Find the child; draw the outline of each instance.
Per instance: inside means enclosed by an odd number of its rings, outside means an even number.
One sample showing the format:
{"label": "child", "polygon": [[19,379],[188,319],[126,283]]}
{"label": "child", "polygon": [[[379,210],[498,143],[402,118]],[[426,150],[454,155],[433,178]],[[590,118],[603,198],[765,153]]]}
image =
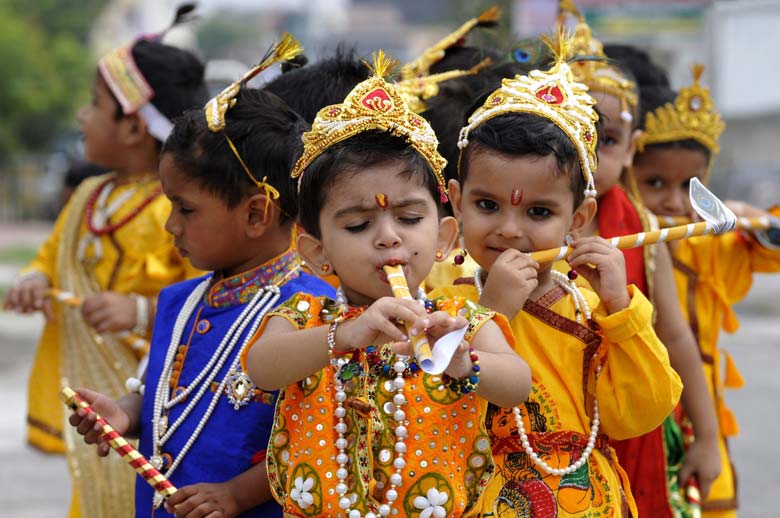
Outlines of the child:
{"label": "child", "polygon": [[[105,55],[99,62],[93,85],[92,101],[78,112],[87,160],[111,169],[112,173],[87,179],[79,186],[58,218],[52,233],[6,297],[6,306],[21,312],[43,311],[47,321],[40,341],[29,384],[28,442],[46,452],[65,452],[63,408],[55,396],[61,383],[90,386],[115,398],[123,394],[125,378],[135,374],[139,356],[110,333],[127,330],[148,339],[158,292],[166,285],[182,280],[195,273],[177,252],[163,225],[171,206],[162,195],[157,173],[160,147],[171,127],[169,120],[208,100],[202,63],[190,53],[161,43],[158,39],[140,39]],[[133,479],[121,462],[100,468],[91,452],[78,440],[68,441],[71,470],[77,492],[73,501],[72,516],[78,516],[78,503],[89,504],[91,517],[123,515],[132,505],[127,486]],[[84,301],[80,309],[52,305],[48,289],[70,292]],[[89,475],[99,469],[105,474],[100,485]]]}
{"label": "child", "polygon": [[[663,427],[659,427],[642,436],[612,443],[621,465],[627,473],[640,515],[658,518],[673,518],[673,508],[683,507],[676,476],[678,469],[685,476],[695,475],[704,495],[720,470],[717,453],[717,423],[707,390],[703,372],[698,367],[698,349],[694,337],[688,328],[675,295],[673,271],[668,251],[663,247],[650,246],[624,250],[628,283],[637,286],[655,305],[654,329],[668,350],[671,364],[683,381],[683,404],[693,418],[693,423],[701,438],[681,467],[677,461],[667,466]],[[636,84],[627,71],[606,60],[600,41],[593,37],[587,24],[572,2],[562,1],[559,23],[564,23],[569,15],[576,20],[573,53],[590,58],[572,66],[575,79],[585,84],[595,101],[605,123],[598,152],[599,164],[596,181],[599,212],[585,229],[585,235],[598,235],[607,238],[655,229],[656,222],[639,201],[628,195],[619,183],[622,174],[627,170],[627,182],[631,184],[630,167],[639,133],[634,123],[638,113],[638,92]],[[668,470],[673,470],[675,476],[671,484],[667,481]]]}
{"label": "child", "polygon": [[[737,331],[738,323],[731,306],[746,296],[751,285],[753,272],[780,272],[780,242],[765,232],[734,231],[720,236],[705,236],[669,244],[673,257],[677,294],[691,328],[696,336],[711,398],[717,413],[719,426],[718,445],[723,471],[713,484],[709,496],[701,504],[706,517],[735,517],[737,506],[736,480],[727,447],[727,439],[739,433],[736,420],[724,400],[724,388],[740,388],[744,382],[728,352],[723,351],[726,367],[724,375],[721,370],[722,358],[717,344],[720,327],[729,332]],[[643,89],[644,130],[638,141],[638,151],[634,159],[634,172],[644,203],[659,216],[693,217],[687,192],[691,178],[695,177],[706,183],[709,178],[711,165],[718,152],[718,139],[725,126],[714,107],[708,90],[699,84],[702,67],[694,67],[694,83],[677,94],[664,88]],[[765,212],[738,202],[726,202],[740,217],[765,216]],[[696,434],[694,445],[700,441],[698,430]]]}
{"label": "child", "polygon": [[[574,81],[565,59],[568,42],[559,35],[554,68],[508,79],[475,110],[461,132],[460,179],[449,182],[453,205],[462,227],[466,249],[480,265],[472,285],[453,286],[439,292],[464,296],[508,315],[519,351],[535,369],[531,396],[526,404],[516,409],[490,407],[487,423],[498,471],[486,492],[483,508],[484,516],[546,517],[551,516],[638,516],[626,477],[608,441],[639,435],[657,427],[675,406],[682,387],[652,326],[652,306],[635,286],[627,286],[623,254],[599,237],[582,237],[596,209],[593,173],[596,167],[597,115],[586,87]],[[596,290],[578,288],[567,276],[532,260],[526,253],[556,247],[569,242],[574,250],[568,261]]]}
{"label": "child", "polygon": [[[294,187],[288,175],[304,122],[277,97],[267,92],[243,88],[247,80],[275,62],[297,53],[297,43],[286,37],[271,56],[210,102],[204,110],[191,111],[179,120],[163,149],[160,172],[165,193],[174,206],[166,225],[177,246],[197,267],[215,272],[211,275],[171,286],[161,292],[143,397],[135,392],[116,402],[86,391],[87,400],[95,400],[95,405],[120,433],[140,434],[140,450],[180,489],[161,510],[151,488],[138,478],[136,486],[136,516],[168,516],[176,507],[176,516],[202,516],[215,511],[227,516],[278,516],[281,510],[270,498],[263,460],[271,425],[275,395],[256,388],[240,368],[238,357],[265,313],[281,299],[303,289],[318,294],[332,294],[332,289],[312,275],[302,274],[300,257],[289,247],[296,211]],[[75,414],[70,421],[89,442],[95,442],[94,421]],[[108,454],[107,445],[101,444],[99,454]]]}
{"label": "child", "polygon": [[[476,511],[479,497],[493,470],[490,449],[483,425],[481,404],[473,392],[500,405],[519,404],[528,394],[530,375],[527,364],[510,349],[503,321],[492,312],[457,299],[419,302],[392,298],[383,265],[401,265],[413,293],[430,270],[434,260],[444,260],[456,236],[455,220],[438,217],[438,201],[444,191],[441,171],[445,163],[436,150],[437,140],[427,123],[408,109],[394,86],[383,79],[389,65],[381,51],[374,57],[374,76],[356,86],[343,103],[321,109],[311,131],[304,135],[304,152],[292,174],[299,177],[299,200],[304,233],[298,239],[300,253],[315,270],[338,273],[342,286],[335,300],[301,292],[268,316],[261,337],[246,357],[248,373],[266,389],[282,388],[268,454],[268,468],[272,491],[288,516],[462,516]],[[425,375],[411,353],[406,336],[397,326],[403,320],[413,338],[425,332],[432,338],[468,325],[466,332],[443,375]]]}

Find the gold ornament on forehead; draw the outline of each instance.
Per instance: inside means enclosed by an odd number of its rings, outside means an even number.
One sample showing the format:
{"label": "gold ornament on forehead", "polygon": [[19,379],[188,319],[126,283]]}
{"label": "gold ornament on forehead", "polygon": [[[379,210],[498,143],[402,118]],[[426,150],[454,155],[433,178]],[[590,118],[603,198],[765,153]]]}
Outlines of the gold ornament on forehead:
{"label": "gold ornament on forehead", "polygon": [[311,130],[303,134],[304,151],[294,166],[291,176],[298,179],[300,189],[300,179],[308,166],[331,146],[362,133],[373,130],[382,130],[403,138],[424,157],[433,171],[443,193],[446,186],[442,172],[447,162],[437,151],[438,139],[427,121],[410,110],[395,85],[386,81],[385,77],[397,63],[385,55],[384,51],[380,50],[373,54],[373,65],[366,64],[372,72],[372,76],[360,83],[348,94],[343,103],[327,106],[320,110],[314,120]]}
{"label": "gold ornament on forehead", "polygon": [[563,29],[559,29],[554,40],[544,36],[543,40],[551,49],[555,57],[555,64],[548,71],[533,70],[526,75],[520,75],[502,80],[502,86],[490,94],[484,104],[469,117],[467,125],[461,129],[458,146],[461,150],[460,157],[469,143],[469,134],[490,119],[506,114],[519,113],[530,113],[550,120],[566,134],[576,149],[583,176],[586,182],[585,196],[594,197],[596,193],[593,175],[597,167],[597,138],[596,123],[599,117],[594,108],[595,101],[588,93],[588,86],[575,81],[566,57],[571,55],[572,39]]}
{"label": "gold ornament on forehead", "polygon": [[635,82],[625,77],[624,73],[617,67],[609,62],[603,50],[603,43],[592,36],[592,32],[584,17],[579,11],[572,0],[560,0],[557,24],[559,28],[566,27],[566,23],[569,18],[573,18],[576,22],[572,39],[572,53],[570,57],[585,57],[571,64],[572,72],[576,80],[587,85],[591,91],[603,93],[617,98],[621,104],[621,118],[627,122],[631,122],[635,116],[638,104],[638,88]]}
{"label": "gold ornament on forehead", "polygon": [[710,152],[710,161],[719,151],[718,140],[726,125],[715,108],[709,89],[702,86],[700,80],[704,67],[700,63],[692,66],[693,83],[690,87],[681,88],[673,104],[668,103],[645,115],[645,128],[637,143],[637,148],[640,152],[649,145],[692,139],[706,147]]}
{"label": "gold ornament on forehead", "polygon": [[267,182],[267,176],[259,181],[242,158],[237,148],[226,132],[226,114],[237,102],[236,97],[241,89],[253,78],[274,64],[292,59],[304,50],[298,41],[288,33],[284,33],[279,43],[268,51],[259,64],[247,71],[244,76],[227,87],[219,94],[208,102],[204,108],[204,112],[209,130],[214,133],[222,132],[232,152],[240,163],[245,172],[258,188],[266,193],[266,205],[263,213],[266,214],[271,200],[277,200],[280,196],[278,190]]}

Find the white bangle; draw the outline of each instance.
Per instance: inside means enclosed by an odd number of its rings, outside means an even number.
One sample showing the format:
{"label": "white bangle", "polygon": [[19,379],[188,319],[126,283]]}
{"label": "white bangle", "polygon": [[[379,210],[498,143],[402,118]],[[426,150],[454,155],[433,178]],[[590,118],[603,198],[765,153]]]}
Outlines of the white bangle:
{"label": "white bangle", "polygon": [[146,297],[139,295],[134,295],[136,306],[136,323],[132,329],[133,333],[138,335],[145,336],[148,330],[149,320],[149,303]]}

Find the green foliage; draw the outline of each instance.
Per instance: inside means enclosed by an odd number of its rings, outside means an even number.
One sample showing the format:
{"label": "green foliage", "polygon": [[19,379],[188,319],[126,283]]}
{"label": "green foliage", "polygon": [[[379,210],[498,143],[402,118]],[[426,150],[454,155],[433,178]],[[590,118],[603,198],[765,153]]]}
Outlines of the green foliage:
{"label": "green foliage", "polygon": [[42,150],[69,126],[73,127],[73,118],[77,107],[85,101],[94,73],[94,60],[86,45],[89,28],[104,0],[82,0],[75,2],[64,0],[37,0],[33,2],[18,0],[0,0],[0,68],[3,72],[3,79],[0,83],[0,154],[0,161],[7,160],[17,153]]}

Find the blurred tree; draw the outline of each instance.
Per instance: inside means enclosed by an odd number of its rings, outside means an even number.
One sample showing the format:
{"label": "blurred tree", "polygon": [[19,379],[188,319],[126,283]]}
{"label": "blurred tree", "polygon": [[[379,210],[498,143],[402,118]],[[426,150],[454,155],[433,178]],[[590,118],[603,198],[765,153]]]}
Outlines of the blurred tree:
{"label": "blurred tree", "polygon": [[76,108],[87,99],[95,63],[86,44],[91,24],[105,0],[82,0],[75,2],[64,0],[38,0],[34,2],[18,0],[0,0],[0,70],[4,71],[0,87],[0,161],[6,161],[19,153],[43,150],[69,126],[73,127],[73,118]]}

